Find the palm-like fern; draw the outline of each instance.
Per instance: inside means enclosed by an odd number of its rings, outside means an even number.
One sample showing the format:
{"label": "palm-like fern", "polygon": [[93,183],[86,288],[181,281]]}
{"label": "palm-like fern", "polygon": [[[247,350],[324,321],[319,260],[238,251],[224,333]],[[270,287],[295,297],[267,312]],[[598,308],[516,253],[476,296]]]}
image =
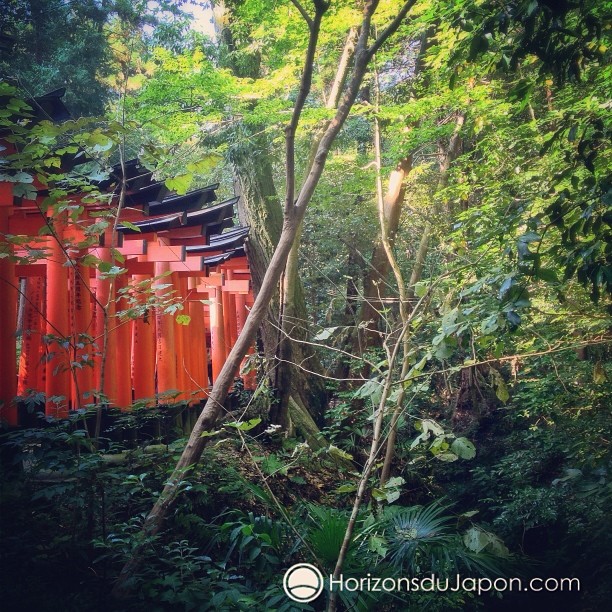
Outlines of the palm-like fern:
{"label": "palm-like fern", "polygon": [[447,567],[455,547],[456,535],[451,532],[452,517],[445,514],[446,507],[437,504],[433,504],[425,507],[417,506],[402,509],[391,518],[387,531],[387,539],[389,546],[388,553],[390,562],[399,569],[407,569],[414,574],[427,570],[439,572]]}
{"label": "palm-like fern", "polygon": [[340,510],[312,504],[308,504],[309,528],[307,534],[308,540],[319,560],[324,564],[325,568],[333,569],[339,554],[348,522],[348,514]]}
{"label": "palm-like fern", "polygon": [[417,506],[400,509],[390,517],[386,531],[388,546],[387,558],[397,570],[407,570],[413,575],[432,572],[440,576],[448,575],[466,569],[473,573],[484,575],[503,575],[505,560],[488,553],[475,553],[466,548],[459,533],[455,530],[456,518],[446,512],[449,508],[436,502],[425,507]]}

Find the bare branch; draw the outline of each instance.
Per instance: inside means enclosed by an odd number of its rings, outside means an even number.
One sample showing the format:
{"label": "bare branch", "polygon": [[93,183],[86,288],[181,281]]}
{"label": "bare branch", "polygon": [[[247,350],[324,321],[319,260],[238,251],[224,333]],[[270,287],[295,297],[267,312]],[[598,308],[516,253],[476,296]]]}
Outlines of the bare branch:
{"label": "bare branch", "polygon": [[295,135],[302,111],[311,86],[313,71],[314,61],[321,21],[327,6],[321,7],[315,3],[316,11],[314,19],[309,26],[310,32],[308,46],[299,91],[290,122],[285,129],[286,153],[286,195],[284,211],[286,217],[291,213],[295,194]]}

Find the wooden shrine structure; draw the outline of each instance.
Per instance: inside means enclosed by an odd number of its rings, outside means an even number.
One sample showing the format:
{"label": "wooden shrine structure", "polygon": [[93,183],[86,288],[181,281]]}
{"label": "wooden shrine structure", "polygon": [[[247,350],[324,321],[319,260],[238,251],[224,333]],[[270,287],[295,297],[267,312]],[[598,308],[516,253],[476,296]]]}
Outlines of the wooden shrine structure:
{"label": "wooden shrine structure", "polygon": [[[80,193],[66,197],[84,210],[75,223],[66,212],[54,217],[42,212],[41,202],[49,193],[38,183],[36,201],[13,197],[13,182],[0,182],[0,406],[0,421],[9,426],[20,425],[18,398],[44,393],[46,415],[65,419],[70,411],[98,402],[126,410],[136,401],[197,403],[205,399],[243,325],[253,300],[248,261],[243,250],[248,228],[233,225],[236,197],[217,203],[216,184],[181,195],[173,194],[135,159],[113,168],[109,178],[96,186],[105,196],[97,201]],[[58,122],[69,118],[60,90],[29,102],[37,116]],[[126,191],[118,225],[111,223],[92,242],[86,230],[118,204],[125,171]],[[0,136],[1,157],[16,150]],[[254,373],[244,377],[245,388],[254,388]]]}

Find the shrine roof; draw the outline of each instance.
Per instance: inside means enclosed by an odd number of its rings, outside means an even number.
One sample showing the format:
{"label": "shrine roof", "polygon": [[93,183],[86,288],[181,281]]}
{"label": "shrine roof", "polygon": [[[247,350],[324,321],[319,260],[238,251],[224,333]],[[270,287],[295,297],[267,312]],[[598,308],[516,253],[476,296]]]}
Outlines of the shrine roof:
{"label": "shrine roof", "polygon": [[226,233],[211,236],[208,244],[186,246],[187,253],[189,254],[204,253],[213,251],[224,250],[231,248],[235,249],[242,246],[244,242],[244,238],[248,235],[249,228],[240,226]]}
{"label": "shrine roof", "polygon": [[155,215],[173,213],[179,211],[198,211],[206,204],[217,200],[215,191],[220,185],[216,183],[197,190],[191,191],[184,195],[173,195],[166,197],[161,201],[150,201],[144,205],[144,215]]}

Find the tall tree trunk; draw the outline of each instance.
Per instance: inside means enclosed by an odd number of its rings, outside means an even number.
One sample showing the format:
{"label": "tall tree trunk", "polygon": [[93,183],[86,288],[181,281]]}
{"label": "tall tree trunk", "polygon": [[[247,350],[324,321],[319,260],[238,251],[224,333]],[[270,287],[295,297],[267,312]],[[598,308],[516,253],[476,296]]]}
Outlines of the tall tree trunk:
{"label": "tall tree trunk", "polygon": [[[277,397],[271,406],[269,417],[271,422],[280,424],[286,429],[291,425],[286,405],[290,395],[294,398],[293,406],[308,407],[309,414],[322,425],[327,399],[323,376],[324,371],[317,354],[313,350],[305,351],[298,341],[308,338],[306,321],[307,311],[302,284],[297,274],[284,274],[281,286],[275,293],[260,331],[260,336],[267,367],[267,373]],[[243,144],[230,153],[234,174],[235,194],[241,196],[238,205],[238,213],[241,223],[251,228],[246,248],[249,258],[255,296],[259,292],[264,276],[281,233],[283,218],[281,202],[274,183],[274,174],[268,153],[269,145],[266,135],[248,136],[249,145]],[[231,27],[231,12],[225,8],[222,1],[215,0],[215,23],[218,36],[223,46],[227,48],[230,68],[238,76],[246,76],[256,79],[261,77],[259,56],[248,62],[249,72],[245,73],[245,66],[237,66],[230,52],[235,50]],[[282,334],[283,312],[296,324],[289,326]],[[301,364],[302,369],[291,366],[293,361]],[[286,292],[291,296],[288,305],[284,297]],[[305,372],[313,372],[320,376],[308,376]],[[293,259],[293,251],[288,260]]]}
{"label": "tall tree trunk", "polygon": [[[382,331],[380,327],[388,287],[387,280],[391,267],[384,241],[381,237],[376,243],[374,247],[369,269],[364,279],[363,298],[359,320],[364,324],[354,338],[354,354],[363,355],[368,348],[381,343]],[[400,161],[392,172],[389,178],[388,188],[382,203],[381,214],[381,222],[385,225],[389,242],[392,245],[399,226],[400,217],[405,194],[405,179],[412,168],[412,156],[408,156]],[[365,366],[362,375],[367,376],[369,372]]]}
{"label": "tall tree trunk", "polygon": [[[281,234],[283,219],[282,207],[274,184],[272,167],[269,160],[266,140],[261,137],[254,141],[253,147],[232,156],[236,194],[241,196],[238,205],[238,213],[241,224],[251,227],[246,246],[249,259],[255,295],[259,293],[267,269]],[[269,375],[274,388],[286,388],[294,400],[294,406],[307,408],[315,422],[320,423],[326,400],[326,395],[322,376],[308,376],[306,370],[324,374],[316,353],[304,351],[300,345],[289,339],[291,353],[304,369],[293,368],[288,381],[280,381],[277,375],[279,368],[276,360],[280,339],[279,291],[277,287],[259,331],[265,358],[269,367]],[[296,320],[302,321],[307,317],[305,301],[301,284],[297,278],[294,304]],[[274,404],[269,415],[271,422],[287,425],[289,420],[281,421]],[[290,336],[301,338],[302,334],[290,329]],[[306,326],[300,324],[298,332]],[[313,441],[306,437],[309,444]]]}
{"label": "tall tree trunk", "polygon": [[[301,223],[287,261],[281,284],[280,335],[277,352],[276,376],[276,387],[279,391],[277,401],[272,414],[274,420],[285,428],[289,427],[289,397],[304,386],[296,383],[299,378],[297,364],[305,364],[304,345],[300,341],[309,340],[309,333],[302,285],[299,275],[299,253],[303,223]],[[347,76],[357,40],[357,28],[351,28],[348,33],[325,106],[329,111],[337,108]],[[311,144],[311,153],[307,168],[307,172],[311,168],[320,142],[329,123],[328,121],[317,130]],[[323,375],[323,370],[318,360],[307,368]],[[319,410],[318,418],[322,421],[322,410]],[[316,370],[310,369],[316,366]]]}
{"label": "tall tree trunk", "polygon": [[[381,329],[382,315],[388,288],[388,278],[391,267],[382,237],[376,243],[373,250],[368,271],[364,278],[363,285],[363,299],[359,319],[361,323],[354,336],[353,343],[353,353],[357,355],[363,355],[368,348],[380,344],[383,334]],[[387,194],[384,199],[384,214],[381,220],[388,229],[388,235],[391,245],[397,231],[401,214],[405,191],[404,181],[412,168],[412,155],[400,161],[390,176]],[[425,54],[430,45],[430,38],[435,31],[435,27],[431,27],[422,34],[414,69],[415,78],[423,73],[425,66],[424,62]],[[365,376],[369,376],[369,367],[365,364],[361,372]]]}

